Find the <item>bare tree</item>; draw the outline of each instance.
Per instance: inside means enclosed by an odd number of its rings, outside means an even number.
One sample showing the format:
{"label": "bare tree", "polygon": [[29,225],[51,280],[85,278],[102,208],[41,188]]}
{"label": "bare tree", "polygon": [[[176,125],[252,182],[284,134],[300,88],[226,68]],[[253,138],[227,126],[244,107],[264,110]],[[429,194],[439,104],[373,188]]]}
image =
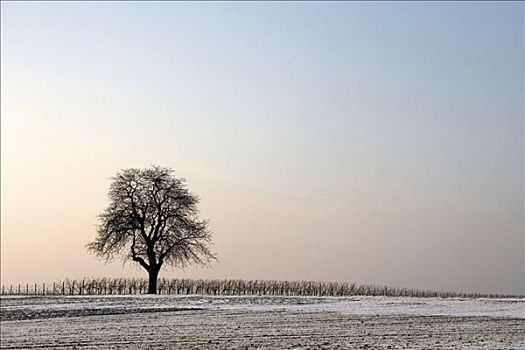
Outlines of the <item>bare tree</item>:
{"label": "bare tree", "polygon": [[149,273],[148,293],[156,295],[158,274],[164,264],[176,267],[183,267],[191,263],[206,264],[216,258],[209,248],[211,236],[207,226],[208,222],[199,218],[197,205],[200,200],[187,189],[185,179],[175,177],[173,169],[157,166],[147,169],[137,169],[133,168],[121,170],[112,180],[109,192],[109,205],[99,217],[96,240],[87,245],[88,249],[107,262],[121,256],[125,261],[131,260],[139,264]]}

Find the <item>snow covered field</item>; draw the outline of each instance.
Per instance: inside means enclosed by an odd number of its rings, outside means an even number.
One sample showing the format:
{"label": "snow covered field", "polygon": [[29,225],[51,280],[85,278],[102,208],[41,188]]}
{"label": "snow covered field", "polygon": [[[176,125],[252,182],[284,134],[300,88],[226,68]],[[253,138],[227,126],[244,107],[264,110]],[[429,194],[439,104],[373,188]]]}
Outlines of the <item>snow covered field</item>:
{"label": "snow covered field", "polygon": [[268,349],[518,349],[525,349],[525,299],[456,299],[377,297],[312,297],[172,295],[152,296],[131,296],[5,296],[1,298],[1,349],[42,348],[143,349],[206,349],[210,348],[231,349],[263,348]]}

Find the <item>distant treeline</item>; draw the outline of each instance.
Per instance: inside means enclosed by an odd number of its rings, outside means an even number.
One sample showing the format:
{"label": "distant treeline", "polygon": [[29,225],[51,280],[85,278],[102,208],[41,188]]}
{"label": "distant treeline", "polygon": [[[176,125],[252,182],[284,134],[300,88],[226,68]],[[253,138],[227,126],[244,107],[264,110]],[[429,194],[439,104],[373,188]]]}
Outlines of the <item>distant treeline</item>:
{"label": "distant treeline", "polygon": [[[182,279],[172,279],[160,278],[158,282],[158,293],[183,295],[194,294],[217,295],[267,295],[290,296],[394,296],[421,297],[449,297],[476,298],[481,297],[498,298],[524,297],[515,295],[472,293],[446,292],[372,285],[358,285],[354,283],[301,281],[257,280],[228,279],[222,280]],[[145,294],[148,289],[148,280],[141,278],[85,278],[80,280],[64,279],[66,280],[47,284],[20,284],[6,286],[2,285],[1,294],[6,295],[122,295]]]}

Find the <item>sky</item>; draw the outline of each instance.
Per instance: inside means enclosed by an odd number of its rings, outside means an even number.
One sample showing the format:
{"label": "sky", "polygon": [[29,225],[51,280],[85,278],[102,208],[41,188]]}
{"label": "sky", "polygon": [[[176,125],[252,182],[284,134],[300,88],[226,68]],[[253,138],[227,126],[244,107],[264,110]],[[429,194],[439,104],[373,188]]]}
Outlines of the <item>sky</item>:
{"label": "sky", "polygon": [[520,2],[266,2],[196,3],[174,2],[1,2],[1,284],[43,282],[88,276],[146,276],[146,272],[131,263],[105,264],[86,251],[85,245],[96,237],[97,216],[107,204],[107,193],[111,178],[119,169],[157,164],[172,167],[200,197],[201,216],[209,219],[218,260],[210,266],[161,271],[161,277],[224,278],[342,281],[428,289],[525,294],[524,225],[524,4]]}

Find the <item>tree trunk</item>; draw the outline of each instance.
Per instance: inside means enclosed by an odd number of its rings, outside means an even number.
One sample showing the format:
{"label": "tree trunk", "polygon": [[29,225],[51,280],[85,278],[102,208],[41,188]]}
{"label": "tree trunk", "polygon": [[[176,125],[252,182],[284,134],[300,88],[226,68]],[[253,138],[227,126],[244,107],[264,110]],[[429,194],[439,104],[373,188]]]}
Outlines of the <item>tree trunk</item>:
{"label": "tree trunk", "polygon": [[157,281],[160,268],[151,267],[149,273],[149,277],[148,292],[146,293],[151,294],[157,294]]}

